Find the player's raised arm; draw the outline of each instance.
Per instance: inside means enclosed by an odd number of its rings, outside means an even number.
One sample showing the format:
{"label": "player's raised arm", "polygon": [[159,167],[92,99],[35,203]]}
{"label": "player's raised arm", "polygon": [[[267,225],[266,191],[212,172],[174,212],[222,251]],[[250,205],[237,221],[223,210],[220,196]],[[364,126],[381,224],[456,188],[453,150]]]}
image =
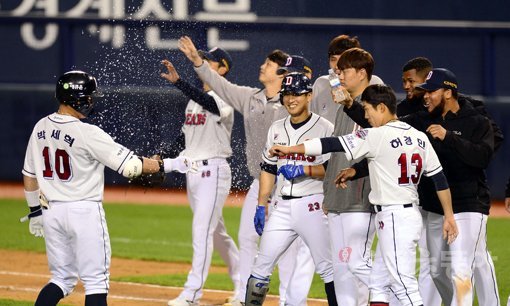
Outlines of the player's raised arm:
{"label": "player's raised arm", "polygon": [[201,67],[204,62],[202,58],[200,56],[193,42],[190,37],[186,36],[182,36],[178,41],[178,47],[186,56],[193,64],[196,67]]}

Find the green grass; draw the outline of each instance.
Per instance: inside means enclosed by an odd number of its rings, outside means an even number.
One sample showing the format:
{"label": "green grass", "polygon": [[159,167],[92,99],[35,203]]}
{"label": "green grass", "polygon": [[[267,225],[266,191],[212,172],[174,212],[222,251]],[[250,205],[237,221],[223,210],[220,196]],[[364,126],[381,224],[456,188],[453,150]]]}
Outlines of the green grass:
{"label": "green grass", "polygon": [[[191,238],[191,222],[192,214],[190,208],[186,206],[166,206],[126,205],[120,204],[110,205],[106,204],[105,208],[111,240],[113,256],[118,257],[148,260],[180,262],[189,263],[192,257]],[[27,213],[27,208],[24,201],[16,200],[0,200],[0,207],[2,212],[0,216],[0,248],[4,249],[21,250],[44,252],[44,243],[42,239],[37,239],[28,233],[28,223],[19,223],[19,218]],[[504,304],[510,292],[510,262],[508,242],[508,229],[510,229],[510,220],[491,218],[488,224],[488,243],[495,263],[501,300]],[[119,278],[112,274],[112,280],[119,280],[173,286],[182,286],[186,279],[187,273],[163,275],[130,276]],[[224,218],[229,233],[237,242],[237,233],[240,216],[240,207],[226,207],[224,211]],[[227,274],[210,274],[206,284],[207,288],[215,289],[232,290],[232,285]],[[316,275],[309,297],[324,297],[322,282]],[[276,270],[271,281],[270,294],[277,294],[279,283]],[[213,255],[213,265],[225,266],[218,254]],[[0,299],[0,305],[12,305],[6,304]]]}

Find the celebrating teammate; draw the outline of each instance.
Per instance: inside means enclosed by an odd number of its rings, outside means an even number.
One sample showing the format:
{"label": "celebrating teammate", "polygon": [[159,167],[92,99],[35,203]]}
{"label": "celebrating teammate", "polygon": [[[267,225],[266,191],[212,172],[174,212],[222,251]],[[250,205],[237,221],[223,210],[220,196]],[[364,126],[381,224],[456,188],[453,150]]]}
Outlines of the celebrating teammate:
{"label": "celebrating teammate", "polygon": [[30,137],[22,170],[24,182],[25,194],[30,209],[29,220],[29,231],[36,236],[44,236],[49,266],[52,277],[47,285],[41,290],[35,303],[36,306],[52,306],[71,293],[80,278],[85,288],[85,305],[107,305],[107,295],[109,288],[109,273],[111,254],[110,241],[102,204],[104,183],[104,167],[106,166],[131,179],[143,173],[169,172],[173,171],[186,172],[191,169],[191,161],[185,157],[160,161],[136,156],[132,151],[117,143],[99,127],[81,122],[94,109],[93,97],[98,94],[96,79],[87,73],[80,71],[69,71],[59,78],[56,85],[56,98],[60,104],[57,112],[43,118],[36,124]]}
{"label": "celebrating teammate", "polygon": [[[262,234],[259,251],[248,282],[245,300],[247,305],[262,305],[269,287],[269,278],[280,257],[297,237],[301,237],[304,242],[310,249],[317,272],[324,281],[329,305],[337,305],[336,300],[333,279],[333,270],[329,247],[329,238],[327,220],[321,208],[322,198],[322,178],[324,174],[324,168],[320,169],[315,172],[310,171],[313,166],[322,165],[328,160],[329,154],[313,157],[300,154],[290,154],[279,158],[275,157],[269,157],[268,150],[275,144],[293,145],[310,138],[328,136],[332,134],[333,127],[331,123],[319,116],[309,112],[312,87],[310,80],[303,73],[289,73],[283,80],[281,92],[281,101],[289,113],[288,117],[274,122],[268,131],[266,144],[262,157],[258,203],[254,219],[257,232]],[[265,212],[268,199],[272,193],[276,180],[276,189],[274,197],[274,207],[265,227]],[[289,172],[296,171],[307,174],[291,180],[285,178]]]}
{"label": "celebrating teammate", "polygon": [[[231,169],[226,159],[232,155],[232,149],[230,143],[234,117],[234,109],[224,102],[204,83],[204,91],[194,87],[180,77],[172,63],[165,59],[162,63],[166,66],[168,72],[160,75],[173,84],[191,99],[186,108],[185,121],[182,130],[185,139],[185,150],[180,153],[192,159],[198,166],[197,173],[187,173],[187,194],[193,214],[192,228],[193,250],[192,266],[183,290],[178,297],[168,302],[168,306],[177,306],[198,305],[199,301],[203,294],[202,289],[207,277],[213,253],[213,248],[217,250],[229,268],[229,273],[234,285],[234,298],[239,291],[240,284],[239,273],[239,251],[233,240],[227,233],[223,219],[222,210],[231,186]],[[219,75],[224,76],[232,69],[232,60],[229,54],[221,48],[214,48],[208,51],[199,51],[202,57]]]}
{"label": "celebrating teammate", "polygon": [[[417,207],[418,201],[417,185],[422,174],[432,178],[436,187],[436,192],[444,211],[443,232],[441,236],[450,244],[454,241],[458,233],[452,209],[450,193],[447,182],[436,154],[426,135],[405,123],[398,121],[396,115],[396,98],[391,88],[381,85],[371,85],[365,89],[361,98],[365,112],[365,116],[374,128],[364,129],[349,135],[309,140],[299,145],[290,147],[278,145],[270,149],[272,155],[284,156],[294,153],[310,155],[319,155],[331,152],[344,152],[349,159],[366,157],[368,161],[372,189],[369,198],[376,211],[376,227],[383,259],[391,278],[391,287],[402,305],[423,305],[418,288],[415,272],[416,243],[421,232],[422,222],[421,216]],[[381,302],[371,299],[372,303]],[[382,305],[387,305],[387,301],[383,301]]]}
{"label": "celebrating teammate", "polygon": [[258,198],[260,166],[259,167],[260,153],[264,146],[264,142],[270,125],[276,120],[286,117],[288,114],[285,109],[280,103],[279,97],[283,76],[277,74],[277,69],[285,65],[289,55],[279,50],[275,50],[266,57],[264,63],[260,66],[259,81],[264,85],[263,89],[237,85],[230,82],[211,69],[209,64],[200,57],[196,48],[189,37],[185,36],[179,39],[179,48],[195,66],[195,70],[203,82],[208,84],[220,98],[243,115],[246,138],[246,148],[245,152],[249,173],[253,181],[243,203],[238,238],[240,257],[240,269],[241,287],[237,298],[229,302],[233,306],[240,306],[244,301],[247,281],[256,255],[259,238],[253,226],[253,217]]}

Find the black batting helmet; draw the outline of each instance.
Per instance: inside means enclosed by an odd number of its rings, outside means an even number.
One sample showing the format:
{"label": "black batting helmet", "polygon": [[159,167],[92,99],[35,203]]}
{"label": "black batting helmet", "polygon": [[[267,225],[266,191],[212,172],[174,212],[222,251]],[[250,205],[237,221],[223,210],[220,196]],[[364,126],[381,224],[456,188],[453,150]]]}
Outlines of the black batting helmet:
{"label": "black batting helmet", "polygon": [[298,72],[293,72],[286,75],[283,79],[282,83],[282,87],[280,91],[280,101],[283,105],[283,96],[290,94],[297,95],[301,95],[307,93],[312,92],[312,84],[310,80],[307,76],[302,73]]}
{"label": "black batting helmet", "polygon": [[82,71],[76,70],[65,72],[58,80],[56,86],[55,97],[59,103],[68,105],[70,106],[85,116],[89,115],[93,108],[93,104],[90,97],[102,96],[98,91],[96,79],[92,76]]}

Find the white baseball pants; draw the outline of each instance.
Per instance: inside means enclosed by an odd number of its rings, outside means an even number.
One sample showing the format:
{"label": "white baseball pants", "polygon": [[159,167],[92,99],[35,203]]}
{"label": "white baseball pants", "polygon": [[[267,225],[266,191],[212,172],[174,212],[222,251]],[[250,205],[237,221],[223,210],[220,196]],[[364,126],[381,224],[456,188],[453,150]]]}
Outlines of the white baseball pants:
{"label": "white baseball pants", "polygon": [[[454,215],[459,230],[459,234],[455,241],[448,246],[442,238],[443,215],[428,212],[427,234],[429,250],[431,254],[431,274],[445,304],[457,306],[472,305],[473,301],[473,287],[472,280],[481,283],[476,287],[480,305],[499,305],[499,297],[494,270],[494,266],[486,245],[486,231],[487,215],[472,212],[458,213]],[[451,269],[451,274],[447,273]]]}
{"label": "white baseball pants", "polygon": [[86,295],[108,293],[109,285],[109,272],[111,261],[111,251],[109,235],[102,203],[90,201],[82,201],[78,202],[51,202],[49,210],[43,210],[43,227],[45,235],[46,250],[50,271],[52,276],[50,281],[61,288],[65,296],[71,294],[79,278],[83,283]]}
{"label": "white baseball pants", "polygon": [[[187,193],[191,208],[193,212],[192,230],[193,252],[192,267],[180,297],[195,302],[199,301],[203,294],[202,289],[207,277],[211,262],[214,247],[218,249],[220,254],[229,267],[229,273],[235,287],[235,291],[239,291],[238,249],[232,239],[226,232],[222,216],[222,210],[231,186],[231,171],[228,162],[224,159],[209,159],[207,165],[201,164],[196,173],[187,172],[186,176],[187,180]],[[213,246],[213,241],[219,244]]]}
{"label": "white baseball pants", "polygon": [[391,289],[403,306],[411,305],[416,306],[423,304],[415,274],[416,258],[416,249],[422,228],[422,218],[417,206],[413,206],[405,208],[404,205],[389,205],[382,206],[382,210],[376,213],[376,228],[379,240],[378,246],[391,281]]}
{"label": "white baseball pants", "polygon": [[375,233],[374,220],[374,215],[368,212],[349,212],[337,214],[330,211],[327,216],[328,220],[334,275],[335,293],[339,304],[349,306],[357,306],[362,304],[366,305],[368,300],[368,291],[369,277],[372,270],[372,264],[371,249]]}
{"label": "white baseball pants", "polygon": [[281,256],[298,236],[302,237],[303,242],[308,246],[315,264],[316,270],[325,283],[333,282],[333,270],[330,253],[328,228],[327,219],[322,210],[321,204],[323,199],[323,194],[318,194],[296,199],[286,200],[278,199],[264,229],[260,244],[260,248],[252,272],[253,275],[260,278],[265,278],[270,276],[276,264]]}
{"label": "white baseball pants", "polygon": [[426,228],[428,212],[423,210],[419,205],[420,214],[421,213],[424,226],[423,226],[420,239],[418,242],[418,246],[420,255],[420,266],[418,282],[419,284],[419,289],[423,299],[424,305],[433,306],[441,306],[441,297],[436,287],[430,274],[430,253],[427,246],[427,232]]}

